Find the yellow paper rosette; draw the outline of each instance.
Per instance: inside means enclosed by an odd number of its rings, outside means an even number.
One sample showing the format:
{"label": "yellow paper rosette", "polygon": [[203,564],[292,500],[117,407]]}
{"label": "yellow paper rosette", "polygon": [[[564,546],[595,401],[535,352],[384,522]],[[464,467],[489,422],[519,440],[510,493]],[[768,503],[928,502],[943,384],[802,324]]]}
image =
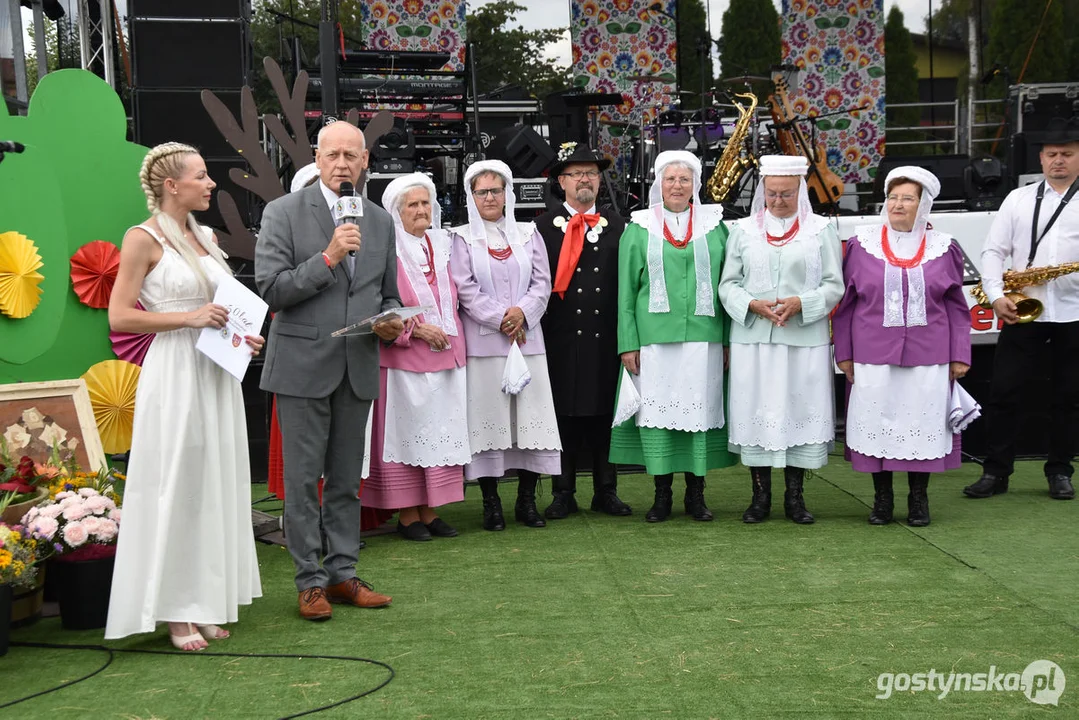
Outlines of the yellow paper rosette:
{"label": "yellow paper rosette", "polygon": [[82,377],[86,383],[105,454],[125,453],[131,446],[135,397],[141,368],[133,363],[120,360],[106,360],[91,366]]}
{"label": "yellow paper rosette", "polygon": [[11,231],[0,234],[0,312],[12,318],[24,318],[31,314],[38,305],[42,291],[39,285],[44,277],[36,271],[43,266],[35,245],[30,239],[18,232]]}

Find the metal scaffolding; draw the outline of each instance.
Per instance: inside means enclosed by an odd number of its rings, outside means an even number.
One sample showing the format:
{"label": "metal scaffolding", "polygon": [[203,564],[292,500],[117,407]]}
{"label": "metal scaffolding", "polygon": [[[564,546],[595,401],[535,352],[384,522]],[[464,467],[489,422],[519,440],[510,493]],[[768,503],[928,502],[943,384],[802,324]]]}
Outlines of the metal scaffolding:
{"label": "metal scaffolding", "polygon": [[[115,62],[113,51],[114,45],[112,6],[112,0],[79,0],[77,23],[80,43],[82,68],[100,74],[111,87],[116,89]],[[90,7],[95,4],[99,9],[97,21],[92,17]]]}

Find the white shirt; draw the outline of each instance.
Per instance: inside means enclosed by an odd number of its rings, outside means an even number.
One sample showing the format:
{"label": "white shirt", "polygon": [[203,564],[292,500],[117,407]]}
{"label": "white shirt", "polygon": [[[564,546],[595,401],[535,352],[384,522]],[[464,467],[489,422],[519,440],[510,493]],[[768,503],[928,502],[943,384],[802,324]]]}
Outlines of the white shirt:
{"label": "white shirt", "polygon": [[677,213],[666,208],[663,209],[664,218],[668,228],[675,239],[681,241],[685,236],[690,216],[690,209],[688,206],[687,209]]}
{"label": "white shirt", "polygon": [[334,205],[340,196],[324,184],[321,179],[318,182],[320,189],[328,206],[332,210]]}
{"label": "white shirt", "polygon": [[[564,202],[563,205],[570,217],[575,215],[579,212],[573,208],[568,202]],[[583,214],[596,214],[597,210],[594,204]]]}
{"label": "white shirt", "polygon": [[[1003,296],[1002,274],[1006,268],[1025,269],[1031,243],[1031,233],[1038,182],[1010,192],[993,221],[983,248],[981,259],[982,286],[991,303]],[[1032,267],[1079,262],[1079,195],[1071,201],[1039,244]],[[1057,278],[1044,285],[1027,287],[1022,290],[1024,295],[1040,300],[1045,309],[1035,322],[1079,322],[1079,272]],[[1044,196],[1039,213],[1039,235],[1063,199],[1063,195],[1046,183]]]}
{"label": "white shirt", "polygon": [[773,236],[785,234],[790,228],[798,217],[796,213],[784,218],[779,218],[773,215],[770,211],[765,211],[765,231]]}
{"label": "white shirt", "polygon": [[488,247],[494,250],[502,250],[508,246],[504,230],[506,220],[504,216],[495,222],[483,220],[487,243]]}

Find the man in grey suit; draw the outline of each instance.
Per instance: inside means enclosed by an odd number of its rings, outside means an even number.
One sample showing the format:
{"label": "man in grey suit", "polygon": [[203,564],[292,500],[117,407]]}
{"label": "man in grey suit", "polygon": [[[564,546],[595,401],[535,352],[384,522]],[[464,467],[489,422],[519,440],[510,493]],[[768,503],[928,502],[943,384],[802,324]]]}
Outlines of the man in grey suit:
{"label": "man in grey suit", "polygon": [[[375,592],[355,574],[360,539],[360,506],[358,496],[364,451],[364,431],[370,405],[379,390],[379,339],[390,343],[404,330],[400,319],[374,326],[375,335],[330,337],[334,331],[401,304],[397,287],[395,235],[389,214],[364,198],[360,224],[345,223],[335,228],[331,210],[343,182],[357,183],[369,160],[362,132],[346,122],[336,122],[321,129],[316,157],[320,181],[269,203],[265,208],[255,254],[255,282],[274,315],[269,332],[261,388],[276,395],[283,444],[286,540],[295,565],[301,617],[312,620],[330,619],[332,601],[364,607],[388,606],[392,598]],[[321,544],[317,482],[323,475],[322,516],[328,551],[320,567]]]}

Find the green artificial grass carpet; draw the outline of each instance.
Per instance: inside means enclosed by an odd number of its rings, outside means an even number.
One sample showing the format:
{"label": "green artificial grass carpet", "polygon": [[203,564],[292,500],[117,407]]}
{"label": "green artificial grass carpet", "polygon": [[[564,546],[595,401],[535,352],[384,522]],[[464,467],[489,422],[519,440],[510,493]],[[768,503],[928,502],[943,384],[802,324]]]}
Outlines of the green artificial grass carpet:
{"label": "green artificial grass carpet", "polygon": [[[443,517],[462,532],[458,538],[414,544],[392,534],[367,538],[358,573],[395,602],[382,611],[336,606],[333,620],[318,625],[298,618],[290,557],[284,548],[259,544],[264,597],[242,611],[231,638],[196,656],[119,655],[108,669],[84,683],[2,710],[0,716],[24,718],[272,718],[303,712],[376,686],[388,676],[384,668],[347,661],[208,657],[214,651],[362,656],[389,663],[398,674],[386,688],[314,718],[553,718],[926,717],[977,718],[1076,717],[1079,712],[1079,540],[1075,531],[1079,502],[1051,501],[1038,463],[1021,464],[1006,495],[976,501],[961,497],[960,489],[979,474],[975,465],[931,478],[929,528],[867,525],[872,482],[837,457],[806,483],[806,500],[818,523],[800,527],[783,518],[781,476],[774,478],[772,519],[752,527],[740,521],[750,495],[749,472],[739,466],[709,475],[705,495],[717,521],[697,524],[681,514],[682,476],[675,478],[675,515],[655,526],[642,521],[653,494],[649,476],[620,477],[620,496],[635,508],[629,519],[583,511],[540,530],[512,523],[513,482],[500,486],[509,526],[503,533],[483,532],[478,488],[469,486],[464,503],[443,508]],[[880,673],[1021,673],[1033,661],[1045,659],[1057,663],[1069,680],[1058,706],[1034,704],[1018,691],[903,692],[877,700]],[[90,672],[104,661],[104,653],[12,648],[0,662],[0,704]],[[64,632],[57,618],[12,632],[13,641],[101,643],[102,631]],[[109,643],[109,647],[170,650],[163,625],[157,634]],[[906,479],[896,475],[897,518],[905,518]],[[577,496],[583,509],[591,499],[590,480],[584,478]],[[265,497],[265,486],[253,486],[253,498]],[[546,479],[540,509],[549,502]]]}

